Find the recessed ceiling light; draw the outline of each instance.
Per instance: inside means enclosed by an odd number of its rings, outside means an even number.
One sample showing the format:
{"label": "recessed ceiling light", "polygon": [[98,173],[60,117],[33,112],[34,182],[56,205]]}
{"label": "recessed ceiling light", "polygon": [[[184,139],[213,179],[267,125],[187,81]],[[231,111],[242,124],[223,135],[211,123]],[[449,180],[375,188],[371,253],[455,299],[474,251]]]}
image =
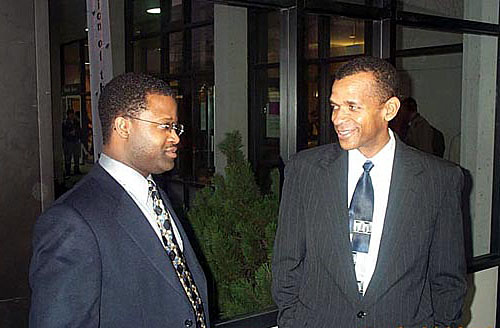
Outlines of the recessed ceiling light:
{"label": "recessed ceiling light", "polygon": [[152,14],[160,14],[161,12],[161,8],[159,7],[154,7],[156,8],[151,8],[146,10],[147,13]]}
{"label": "recessed ceiling light", "polygon": [[88,32],[89,31],[88,27],[85,27],[85,32]]}

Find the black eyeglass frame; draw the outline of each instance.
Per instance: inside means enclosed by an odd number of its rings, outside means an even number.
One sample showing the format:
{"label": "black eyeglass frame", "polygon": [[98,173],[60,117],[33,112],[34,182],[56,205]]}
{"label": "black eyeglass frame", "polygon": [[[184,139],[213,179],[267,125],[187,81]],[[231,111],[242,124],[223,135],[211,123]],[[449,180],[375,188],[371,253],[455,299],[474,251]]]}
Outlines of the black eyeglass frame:
{"label": "black eyeglass frame", "polygon": [[133,116],[127,115],[124,116],[135,120],[136,120],[149,123],[156,124],[158,129],[159,128],[165,130],[170,133],[173,129],[179,137],[180,136],[185,132],[185,130],[184,125],[179,123],[174,122],[170,123],[169,122],[163,123],[141,119]]}

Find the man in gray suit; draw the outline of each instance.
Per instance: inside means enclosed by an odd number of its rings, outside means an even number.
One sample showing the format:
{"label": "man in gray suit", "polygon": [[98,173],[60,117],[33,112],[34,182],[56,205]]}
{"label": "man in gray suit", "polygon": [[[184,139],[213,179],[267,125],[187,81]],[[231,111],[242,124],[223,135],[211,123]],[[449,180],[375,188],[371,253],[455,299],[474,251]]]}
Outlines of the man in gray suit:
{"label": "man in gray suit", "polygon": [[151,175],[165,172],[173,168],[180,136],[185,128],[178,123],[177,106],[172,90],[161,80],[143,74],[127,73],[113,79],[104,89],[99,100],[99,113],[103,130],[103,152],[91,171],[71,190],[60,198],[36,222],[33,239],[33,255],[30,268],[30,284],[33,292],[30,313],[30,326],[43,328],[70,327],[136,328],[141,327],[187,327],[209,328],[206,283],[205,277],[187,237],[165,193],[157,187]]}
{"label": "man in gray suit", "polygon": [[364,327],[387,328],[458,327],[466,288],[466,269],[463,239],[461,205],[462,174],[460,168],[454,164],[404,145],[388,127],[388,123],[397,114],[400,104],[397,94],[397,75],[394,67],[381,59],[370,57],[360,57],[347,63],[336,72],[331,94],[332,120],[340,144],[329,144],[299,153],[286,166],[279,221],[273,257],[273,295],[279,310],[278,327]]}

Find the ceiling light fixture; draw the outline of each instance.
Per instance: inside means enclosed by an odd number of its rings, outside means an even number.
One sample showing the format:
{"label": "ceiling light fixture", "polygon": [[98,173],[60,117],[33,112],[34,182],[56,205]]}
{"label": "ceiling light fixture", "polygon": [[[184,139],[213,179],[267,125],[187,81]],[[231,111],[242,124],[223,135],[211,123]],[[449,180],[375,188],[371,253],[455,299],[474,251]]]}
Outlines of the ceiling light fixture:
{"label": "ceiling light fixture", "polygon": [[147,13],[152,14],[159,14],[161,13],[161,9],[160,7],[156,7],[154,8],[150,8],[146,10]]}
{"label": "ceiling light fixture", "polygon": [[352,32],[349,36],[349,39],[356,39],[356,21],[354,21]]}

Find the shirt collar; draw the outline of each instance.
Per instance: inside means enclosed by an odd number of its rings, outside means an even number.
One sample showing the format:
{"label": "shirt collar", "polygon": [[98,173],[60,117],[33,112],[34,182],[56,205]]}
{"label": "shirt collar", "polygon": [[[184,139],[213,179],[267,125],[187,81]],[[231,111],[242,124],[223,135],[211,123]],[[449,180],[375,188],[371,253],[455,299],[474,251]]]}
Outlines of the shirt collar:
{"label": "shirt collar", "polygon": [[149,189],[148,180],[152,179],[151,174],[146,178],[134,169],[127,165],[103,153],[102,152],[98,162],[130,195],[131,194],[144,204],[147,204]]}
{"label": "shirt collar", "polygon": [[361,153],[358,149],[349,150],[348,152],[350,160],[349,159],[350,163],[361,163],[361,165],[369,159],[374,165],[374,167],[379,167],[383,166],[387,163],[387,159],[392,158],[395,150],[395,138],[392,130],[388,129],[390,139],[386,145],[374,156],[370,158],[368,158]]}

